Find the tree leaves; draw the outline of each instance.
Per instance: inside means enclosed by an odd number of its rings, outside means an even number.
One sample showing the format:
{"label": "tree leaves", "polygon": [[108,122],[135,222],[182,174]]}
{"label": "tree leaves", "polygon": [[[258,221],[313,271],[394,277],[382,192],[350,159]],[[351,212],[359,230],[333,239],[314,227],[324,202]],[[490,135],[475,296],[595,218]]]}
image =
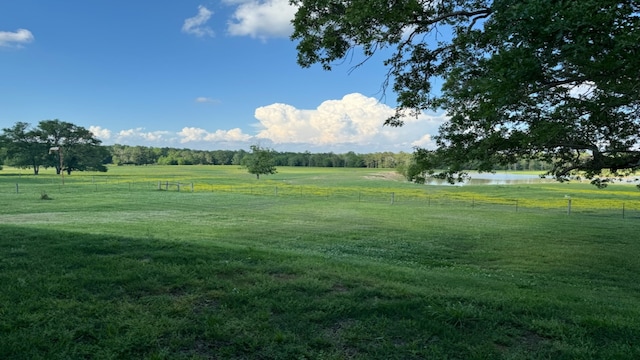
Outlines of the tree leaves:
{"label": "tree leaves", "polygon": [[263,148],[258,145],[251,145],[251,154],[245,156],[243,160],[243,164],[247,169],[249,173],[256,175],[256,177],[258,180],[261,175],[275,174],[277,171],[275,165],[275,158],[274,154],[272,150]]}
{"label": "tree leaves", "polygon": [[[56,168],[58,172],[65,170],[69,173],[73,170],[88,170],[107,171],[103,162],[109,155],[107,150],[99,146],[101,142],[90,131],[83,127],[57,120],[44,120],[40,122],[37,128],[31,129],[28,123],[18,122],[11,128],[5,128],[0,139],[0,145],[6,149],[6,154],[11,165],[22,167],[32,167],[37,176],[40,166]],[[57,146],[57,152],[52,154],[49,149]],[[62,165],[60,164],[61,152],[62,152]]]}
{"label": "tree leaves", "polygon": [[[573,171],[582,171],[588,176],[597,176],[604,170],[637,169],[640,165],[640,71],[640,2],[636,0],[621,1],[605,0],[561,1],[526,0],[465,1],[461,0],[426,1],[409,0],[292,0],[300,8],[295,18],[292,39],[298,40],[298,62],[306,67],[318,62],[329,71],[333,63],[358,50],[368,59],[382,48],[396,49],[383,63],[390,69],[383,84],[390,84],[397,95],[396,115],[386,121],[386,125],[401,126],[406,116],[417,116],[427,109],[445,110],[451,117],[436,136],[438,164],[448,169],[460,169],[464,164],[477,163],[479,169],[490,171],[493,164],[500,164],[522,158],[544,159],[555,163],[551,174],[562,180]],[[424,162],[423,174],[430,174],[434,162]],[[440,80],[445,80],[441,90],[437,87]]]}

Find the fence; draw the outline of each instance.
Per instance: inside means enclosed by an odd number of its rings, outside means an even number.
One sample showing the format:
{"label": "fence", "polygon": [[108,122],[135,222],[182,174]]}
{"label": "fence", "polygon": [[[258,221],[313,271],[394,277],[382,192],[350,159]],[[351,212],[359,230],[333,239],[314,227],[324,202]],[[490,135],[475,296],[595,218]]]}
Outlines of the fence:
{"label": "fence", "polygon": [[95,192],[166,192],[186,194],[201,194],[208,193],[244,196],[270,197],[276,199],[295,199],[304,201],[319,200],[331,201],[337,203],[344,202],[377,203],[399,206],[406,205],[429,207],[459,207],[466,210],[512,211],[516,212],[549,211],[562,215],[590,215],[640,219],[640,197],[636,200],[618,200],[583,197],[567,197],[552,199],[541,199],[488,196],[481,194],[432,192],[428,186],[417,189],[369,188],[361,187],[325,187],[309,185],[239,184],[220,184],[171,180],[133,181],[129,178],[113,178],[103,181],[96,181],[93,177],[90,181],[76,182],[67,182],[64,186],[60,182],[34,181],[18,181],[13,184],[0,183],[0,194],[20,194],[28,196],[40,196],[44,194],[67,194]]}

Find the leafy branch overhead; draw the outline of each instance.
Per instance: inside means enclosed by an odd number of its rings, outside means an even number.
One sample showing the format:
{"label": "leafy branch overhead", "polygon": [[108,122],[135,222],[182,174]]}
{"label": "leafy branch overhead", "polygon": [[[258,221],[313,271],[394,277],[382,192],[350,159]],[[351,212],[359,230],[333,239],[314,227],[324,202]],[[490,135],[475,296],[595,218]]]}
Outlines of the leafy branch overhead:
{"label": "leafy branch overhead", "polygon": [[436,137],[437,149],[416,152],[418,180],[440,168],[439,176],[451,179],[470,167],[483,171],[524,158],[549,161],[555,164],[549,174],[562,181],[575,172],[581,172],[592,179],[607,170],[617,175],[640,168],[640,163],[640,1],[585,0],[581,1],[509,0],[445,0],[437,1],[415,0],[291,0],[299,8],[295,17],[293,39],[298,41],[298,63],[305,68],[317,64],[330,71],[336,61],[351,57],[354,52],[362,51],[365,61],[380,52],[388,55],[384,62],[388,69],[384,82],[385,88],[390,84],[397,95],[396,114],[385,122],[389,126],[402,126],[405,116],[416,116],[427,109],[445,110],[449,117]]}

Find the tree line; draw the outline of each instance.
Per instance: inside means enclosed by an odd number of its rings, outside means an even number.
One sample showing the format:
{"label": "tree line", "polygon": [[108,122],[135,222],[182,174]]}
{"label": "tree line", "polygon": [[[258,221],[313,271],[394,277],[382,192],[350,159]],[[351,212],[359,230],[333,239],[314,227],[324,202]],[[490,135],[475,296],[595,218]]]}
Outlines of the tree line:
{"label": "tree line", "polygon": [[[34,128],[27,122],[17,122],[11,127],[2,129],[0,136],[0,164],[23,168],[31,168],[36,176],[42,168],[56,168],[56,173],[88,170],[95,171],[107,171],[107,164],[122,165],[234,165],[245,166],[250,162],[255,149],[245,150],[198,150],[163,147],[131,146],[118,144],[105,146],[86,128],[56,119],[40,121]],[[365,168],[394,168],[409,161],[413,155],[406,153],[381,152],[362,154],[358,154],[352,151],[342,154],[336,154],[332,152],[319,153],[303,152],[280,152],[269,150],[269,156],[272,166],[336,167]]]}
{"label": "tree line", "polygon": [[[117,165],[243,165],[244,160],[252,154],[245,150],[203,150],[181,149],[166,147],[156,147],[119,145],[105,146],[111,155],[110,163]],[[360,167],[377,168],[394,168],[400,164],[410,160],[412,155],[404,152],[395,153],[391,152],[382,152],[359,154],[352,151],[341,154],[330,152],[319,153],[303,152],[287,152],[269,151],[275,166],[329,167],[347,167],[356,168]]]}
{"label": "tree line", "polygon": [[[402,152],[382,152],[359,154],[352,151],[341,154],[330,152],[321,153],[301,152],[281,152],[252,145],[250,151],[240,150],[198,150],[163,147],[132,146],[119,144],[104,146],[89,130],[71,123],[56,120],[42,120],[36,127],[31,127],[28,123],[18,122],[12,127],[2,129],[0,136],[0,159],[4,164],[21,168],[31,168],[36,176],[41,168],[56,168],[56,173],[88,170],[95,171],[107,171],[106,165],[231,165],[246,166],[251,173],[255,175],[272,173],[278,166],[369,168],[393,168],[411,180],[422,170],[413,154]],[[547,171],[552,166],[547,162],[523,158],[509,164],[496,166],[496,170],[526,170]],[[479,165],[469,161],[465,169],[476,169]]]}

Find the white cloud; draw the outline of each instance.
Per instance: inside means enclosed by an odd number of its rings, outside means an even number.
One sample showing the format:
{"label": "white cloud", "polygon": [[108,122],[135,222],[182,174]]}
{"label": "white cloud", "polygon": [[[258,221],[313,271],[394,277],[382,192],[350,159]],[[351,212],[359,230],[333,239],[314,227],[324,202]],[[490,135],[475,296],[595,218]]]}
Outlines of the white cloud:
{"label": "white cloud", "polygon": [[172,142],[176,139],[171,137],[172,133],[167,131],[154,131],[146,132],[144,128],[136,128],[134,129],[123,130],[119,131],[116,137],[116,143],[120,143],[125,144],[135,143],[140,141],[147,142]]}
{"label": "white cloud", "polygon": [[229,130],[218,130],[214,132],[209,132],[206,130],[199,128],[189,127],[185,127],[178,134],[181,143],[198,142],[247,142],[252,139],[252,136],[243,133],[241,129],[237,128]]}
{"label": "white cloud", "polygon": [[588,81],[581,83],[575,84],[563,85],[564,88],[568,89],[569,96],[578,99],[590,99],[593,97],[594,93],[597,89],[597,87],[595,83]]}
{"label": "white cloud", "polygon": [[363,148],[378,148],[408,150],[415,146],[434,147],[430,137],[436,133],[439,127],[447,118],[443,115],[438,116],[425,114],[417,118],[406,118],[404,127],[392,128],[383,126],[384,121],[394,114],[394,109],[371,98],[358,93],[345,95],[342,99],[325,101],[314,110],[300,110],[290,105],[278,103],[256,109],[255,116],[259,123],[258,138],[269,140],[276,144],[308,144],[319,147],[348,146]]}
{"label": "white cloud", "polygon": [[426,134],[419,139],[412,142],[411,145],[422,148],[428,148],[432,149],[436,147],[436,145],[432,138],[431,134]]}
{"label": "white cloud", "polygon": [[111,137],[111,130],[103,128],[99,126],[90,126],[89,129],[94,135],[96,137],[101,140],[109,140]]}
{"label": "white cloud", "polygon": [[249,36],[254,38],[265,39],[269,37],[288,37],[292,32],[292,28],[291,21],[294,17],[297,8],[289,4],[289,0],[227,0],[226,3],[231,4],[238,5],[228,24],[228,31],[231,35],[240,36]]}
{"label": "white cloud", "polygon": [[351,93],[340,99],[323,101],[316,109],[300,109],[288,104],[277,103],[255,109],[255,116],[258,121],[255,135],[245,133],[242,129],[236,128],[225,130],[220,129],[212,131],[196,127],[184,127],[179,132],[161,131],[148,131],[142,128],[114,131],[93,125],[89,129],[99,138],[110,143],[129,145],[180,147],[209,150],[230,149],[246,149],[252,143],[260,142],[279,151],[343,152],[410,151],[416,146],[431,149],[435,148],[433,137],[438,131],[440,125],[448,119],[447,114],[428,114],[403,119],[406,125],[396,128],[383,126],[384,121],[395,113],[394,109],[379,102],[376,98],[368,97],[358,93]]}
{"label": "white cloud", "polygon": [[182,32],[200,37],[209,36],[213,37],[214,33],[212,29],[206,25],[206,24],[214,13],[205,7],[206,6],[201,5],[198,8],[198,13],[196,16],[189,18],[185,20],[182,28]]}
{"label": "white cloud", "polygon": [[195,100],[195,102],[200,103],[213,103],[217,104],[221,102],[219,100],[207,97],[197,97]]}
{"label": "white cloud", "polygon": [[255,137],[244,133],[241,129],[237,128],[226,130],[218,130],[211,132],[204,129],[192,127],[185,127],[180,132],[160,131],[146,131],[143,127],[116,131],[114,131],[97,126],[90,126],[89,129],[98,138],[110,144],[119,144],[128,145],[182,147],[186,145],[191,148],[207,149],[240,148],[247,148],[250,141]]}
{"label": "white cloud", "polygon": [[24,29],[19,29],[15,32],[0,31],[0,47],[4,46],[6,47],[15,46],[19,47],[24,44],[34,41],[34,37],[32,33],[28,30]]}

